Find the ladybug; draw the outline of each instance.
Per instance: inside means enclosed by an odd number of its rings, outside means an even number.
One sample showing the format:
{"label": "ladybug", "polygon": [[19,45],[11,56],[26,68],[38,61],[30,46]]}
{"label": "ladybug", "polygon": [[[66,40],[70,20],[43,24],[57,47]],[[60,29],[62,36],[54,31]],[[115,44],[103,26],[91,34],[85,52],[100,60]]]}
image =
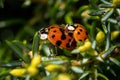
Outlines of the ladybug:
{"label": "ladybug", "polygon": [[80,24],[70,24],[72,25],[67,24],[66,27],[66,28],[68,31],[68,35],[73,36],[73,37],[77,43],[79,41],[83,42],[88,38],[88,34],[86,29]]}
{"label": "ladybug", "polygon": [[52,43],[54,45],[59,47],[62,48],[69,50],[73,50],[75,48],[76,44],[76,42],[72,36],[66,34],[68,34],[68,33],[65,27],[57,25],[53,26],[51,26],[44,28],[43,28],[39,31],[40,39],[43,40],[49,40],[51,44]]}

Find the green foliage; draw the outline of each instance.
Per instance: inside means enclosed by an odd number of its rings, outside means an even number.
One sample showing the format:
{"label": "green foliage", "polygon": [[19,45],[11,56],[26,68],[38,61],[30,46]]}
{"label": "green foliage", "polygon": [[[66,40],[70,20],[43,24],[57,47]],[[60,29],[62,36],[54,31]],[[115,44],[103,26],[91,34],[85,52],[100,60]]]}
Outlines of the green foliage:
{"label": "green foliage", "polygon": [[[120,0],[88,0],[90,1],[84,0],[85,1],[79,0],[24,0],[19,1],[10,0],[12,1],[6,0],[0,0],[0,18],[1,16],[0,23],[0,80],[110,80],[108,79],[116,80],[120,79],[119,75],[120,65],[120,35],[118,35],[120,30],[120,8],[119,10],[120,4],[116,1],[120,2]],[[59,24],[57,25],[66,24],[73,24],[75,23],[79,23],[83,25],[87,30],[89,35],[89,39],[83,44],[78,42],[79,45],[72,51],[68,51],[63,49],[58,48],[56,56],[49,56],[51,55],[55,55],[56,49],[54,46],[50,46],[50,41],[44,41],[40,40],[38,32],[42,27],[46,27],[50,25]],[[102,35],[96,36],[101,30],[103,33]],[[117,31],[117,34],[111,35],[113,31]],[[105,39],[100,38],[104,33]],[[87,46],[87,41],[91,45]],[[37,59],[36,56],[40,56]]]}

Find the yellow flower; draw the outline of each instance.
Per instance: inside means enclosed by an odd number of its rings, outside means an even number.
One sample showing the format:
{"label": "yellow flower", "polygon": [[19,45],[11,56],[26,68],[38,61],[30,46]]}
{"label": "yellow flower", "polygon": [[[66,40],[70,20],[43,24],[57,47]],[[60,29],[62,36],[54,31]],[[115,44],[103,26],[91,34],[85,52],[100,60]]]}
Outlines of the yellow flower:
{"label": "yellow flower", "polygon": [[58,80],[71,80],[70,76],[66,74],[62,74],[58,75]]}
{"label": "yellow flower", "polygon": [[86,10],[82,12],[81,16],[85,18],[90,18],[90,14],[89,16],[90,11],[88,10]]}
{"label": "yellow flower", "polygon": [[111,40],[113,40],[117,38],[119,36],[120,32],[118,31],[115,31],[111,32]]}
{"label": "yellow flower", "polygon": [[36,67],[40,64],[41,60],[41,56],[39,55],[35,55],[32,60],[31,62],[31,66]]}
{"label": "yellow flower", "polygon": [[99,31],[96,36],[96,41],[97,43],[102,44],[105,40],[105,36],[104,32],[100,31]]}
{"label": "yellow flower", "polygon": [[30,66],[29,66],[27,70],[30,76],[34,76],[38,74],[38,69],[36,67]]}
{"label": "yellow flower", "polygon": [[63,67],[60,65],[54,64],[50,64],[44,68],[46,69],[46,70],[50,72],[55,71],[53,70],[61,69]]}
{"label": "yellow flower", "polygon": [[26,69],[20,68],[18,69],[14,69],[10,71],[10,73],[11,75],[19,77],[24,75],[26,73]]}
{"label": "yellow flower", "polygon": [[82,52],[84,52],[92,49],[92,43],[90,41],[86,41],[82,47],[81,45],[78,49]]}

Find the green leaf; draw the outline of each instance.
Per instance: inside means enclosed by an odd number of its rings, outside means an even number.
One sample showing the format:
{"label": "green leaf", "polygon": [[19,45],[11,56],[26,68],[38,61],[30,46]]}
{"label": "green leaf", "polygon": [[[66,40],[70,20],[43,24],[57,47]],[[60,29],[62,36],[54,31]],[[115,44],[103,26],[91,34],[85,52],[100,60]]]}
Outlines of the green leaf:
{"label": "green leaf", "polygon": [[109,22],[115,24],[117,24],[118,23],[116,19],[109,18],[108,21]]}
{"label": "green leaf", "polygon": [[120,62],[116,59],[112,57],[110,57],[109,60],[115,64],[120,67]]}
{"label": "green leaf", "polygon": [[20,66],[21,67],[22,66],[22,62],[10,62],[12,63],[2,64],[1,63],[0,67],[9,68],[15,67],[19,67]]}
{"label": "green leaf", "polygon": [[95,40],[96,28],[96,22],[93,22],[91,27],[90,30],[90,37],[93,42]]}
{"label": "green leaf", "polygon": [[106,12],[104,11],[94,11],[96,12],[91,12],[90,15],[93,16],[99,16],[104,14]]}
{"label": "green leaf", "polygon": [[103,8],[112,8],[115,7],[111,4],[101,4],[100,7]]}
{"label": "green leaf", "polygon": [[49,64],[64,64],[68,62],[68,59],[66,57],[62,56],[57,56],[59,57],[55,56],[57,57],[42,57],[42,64],[46,65]]}
{"label": "green leaf", "polygon": [[112,53],[112,51],[118,46],[113,46],[107,50],[102,56],[103,59],[107,57],[108,55]]}
{"label": "green leaf", "polygon": [[65,22],[68,24],[73,24],[72,15],[71,11],[69,14],[68,12],[65,16]]}
{"label": "green leaf", "polygon": [[80,6],[77,12],[75,13],[78,15],[82,13],[83,11],[88,9],[90,7],[86,5],[84,6]]}
{"label": "green leaf", "polygon": [[94,10],[95,9],[98,10],[99,8],[97,4],[95,4],[99,1],[97,0],[89,0],[90,4]]}
{"label": "green leaf", "polygon": [[91,73],[91,71],[87,71],[85,72],[80,76],[78,80],[80,80],[84,78]]}
{"label": "green leaf", "polygon": [[14,45],[14,44],[7,40],[6,41],[6,42],[11,49],[15,52],[18,57],[21,57],[19,58],[26,62],[26,58],[25,60],[22,55],[22,51],[20,51],[20,49]]}
{"label": "green leaf", "polygon": [[105,0],[99,0],[105,4],[111,4],[111,3]]}
{"label": "green leaf", "polygon": [[105,51],[109,49],[110,45],[111,32],[110,27],[111,29],[110,24],[109,22],[107,28],[107,33],[106,42]]}
{"label": "green leaf", "polygon": [[79,67],[75,66],[73,66],[71,67],[72,71],[74,71],[76,73],[83,73],[83,69]]}
{"label": "green leaf", "polygon": [[22,6],[25,7],[32,5],[31,4],[31,0],[25,0]]}
{"label": "green leaf", "polygon": [[109,80],[104,74],[98,73],[98,77],[100,77],[106,80]]}
{"label": "green leaf", "polygon": [[38,35],[38,32],[36,32],[34,36],[33,41],[32,50],[33,54],[37,54],[38,53],[39,45],[39,39],[40,39]]}
{"label": "green leaf", "polygon": [[114,10],[115,9],[110,9],[112,10],[108,11],[102,19],[103,23],[105,21],[113,14]]}
{"label": "green leaf", "polygon": [[79,51],[81,50],[75,49],[74,50],[73,49],[71,53],[73,54],[77,54],[81,52]]}
{"label": "green leaf", "polygon": [[117,14],[120,15],[120,9],[116,9]]}

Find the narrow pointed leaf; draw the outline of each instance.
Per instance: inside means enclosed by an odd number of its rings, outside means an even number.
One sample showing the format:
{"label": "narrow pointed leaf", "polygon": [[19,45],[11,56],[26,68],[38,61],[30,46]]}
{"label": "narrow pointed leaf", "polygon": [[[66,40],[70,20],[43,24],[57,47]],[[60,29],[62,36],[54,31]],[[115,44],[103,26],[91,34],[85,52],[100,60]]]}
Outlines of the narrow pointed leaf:
{"label": "narrow pointed leaf", "polygon": [[102,19],[102,21],[106,21],[113,13],[114,9],[111,10],[107,13],[105,15]]}
{"label": "narrow pointed leaf", "polygon": [[113,61],[112,62],[120,67],[120,62],[116,59],[112,57],[108,58],[111,60],[109,61]]}
{"label": "narrow pointed leaf", "polygon": [[88,71],[86,72],[84,72],[80,77],[78,80],[80,80],[84,78],[92,72]]}
{"label": "narrow pointed leaf", "polygon": [[22,62],[11,62],[13,63],[9,63],[0,65],[0,67],[5,67],[3,68],[7,67],[5,68],[9,67],[9,68],[22,66]]}
{"label": "narrow pointed leaf", "polygon": [[107,50],[102,56],[102,58],[106,58],[108,55],[112,53],[112,51],[118,46],[113,46]]}
{"label": "narrow pointed leaf", "polygon": [[39,39],[38,32],[36,32],[34,36],[32,49],[33,54],[36,54],[38,52],[39,46]]}
{"label": "narrow pointed leaf", "polygon": [[83,69],[79,67],[75,66],[73,66],[71,67],[72,71],[74,71],[76,73],[83,73]]}

